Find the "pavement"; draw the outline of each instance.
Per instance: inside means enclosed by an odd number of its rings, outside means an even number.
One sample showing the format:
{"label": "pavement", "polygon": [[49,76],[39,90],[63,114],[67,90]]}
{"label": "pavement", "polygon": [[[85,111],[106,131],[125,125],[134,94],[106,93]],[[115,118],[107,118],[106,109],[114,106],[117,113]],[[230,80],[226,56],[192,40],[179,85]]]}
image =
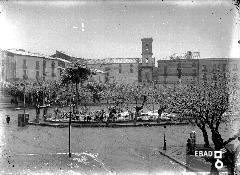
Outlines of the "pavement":
{"label": "pavement", "polygon": [[169,147],[165,150],[159,150],[159,153],[164,156],[168,157],[169,159],[173,161],[192,172],[195,174],[200,175],[208,174],[209,173],[204,173],[202,172],[201,174],[201,170],[199,170],[189,167],[186,163],[186,148],[185,146],[181,147],[177,147],[171,146],[173,147]]}
{"label": "pavement", "polygon": [[[191,172],[198,175],[208,175],[211,169],[211,164],[202,159],[197,159],[201,161],[198,161],[199,164],[196,166],[198,167],[192,167],[186,163],[186,148],[185,146],[179,147],[181,146],[174,147],[176,146],[168,146],[166,150],[160,149],[159,152],[162,155],[166,157],[175,162],[183,167],[185,167],[186,171],[187,172]],[[220,170],[220,174],[224,174],[224,175],[228,174],[227,171],[226,167],[225,167]]]}
{"label": "pavement", "polygon": [[[201,131],[196,127],[189,125],[170,125],[165,128],[161,126],[147,127],[133,127],[111,128],[104,127],[92,128],[73,127],[71,131],[71,149],[74,154],[72,158],[68,159],[68,128],[46,127],[28,125],[24,127],[18,127],[17,114],[22,113],[22,110],[17,111],[9,110],[2,110],[0,113],[0,129],[4,132],[0,132],[0,148],[2,151],[2,155],[0,159],[1,167],[4,171],[0,170],[0,174],[15,174],[19,171],[26,174],[75,174],[71,171],[78,172],[83,172],[80,174],[94,174],[94,172],[104,172],[101,174],[147,174],[151,175],[162,174],[187,174],[185,163],[185,145],[191,131],[196,131],[197,143],[203,143],[203,139]],[[231,127],[222,127],[222,132],[225,138],[229,138],[229,130]],[[162,151],[163,142],[163,133],[166,133],[167,147],[167,151]],[[30,116],[30,121],[34,120],[35,109],[26,111]],[[6,124],[5,117],[7,113],[11,118],[10,125]]]}

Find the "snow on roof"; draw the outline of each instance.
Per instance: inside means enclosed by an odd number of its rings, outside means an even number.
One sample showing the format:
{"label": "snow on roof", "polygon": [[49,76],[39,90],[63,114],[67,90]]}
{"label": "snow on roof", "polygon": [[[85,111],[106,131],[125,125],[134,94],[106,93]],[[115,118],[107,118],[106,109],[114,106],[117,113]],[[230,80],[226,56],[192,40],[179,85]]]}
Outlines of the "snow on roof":
{"label": "snow on roof", "polygon": [[193,52],[189,51],[185,53],[175,53],[168,57],[163,58],[162,60],[167,60],[171,59],[169,60],[180,59],[188,59],[186,58],[195,59],[200,59],[200,52]]}
{"label": "snow on roof", "polygon": [[69,61],[61,58],[55,57],[55,59],[66,63],[72,63]]}
{"label": "snow on roof", "polygon": [[[78,57],[75,56],[75,55],[67,53],[64,51],[55,51],[57,52],[65,55],[72,58],[78,58]],[[79,59],[80,59],[81,58],[79,58]]]}
{"label": "snow on roof", "polygon": [[56,59],[52,57],[50,57],[50,56],[38,53],[34,53],[21,49],[7,49],[6,51],[10,52],[14,54],[27,56],[36,57],[44,58],[51,59]]}
{"label": "snow on roof", "polygon": [[96,73],[103,73],[101,74],[105,73],[105,72],[98,69],[91,68],[92,71]]}
{"label": "snow on roof", "polygon": [[138,63],[138,59],[140,58],[107,58],[103,59],[90,59],[86,60],[87,62],[87,64],[117,64],[132,63]]}

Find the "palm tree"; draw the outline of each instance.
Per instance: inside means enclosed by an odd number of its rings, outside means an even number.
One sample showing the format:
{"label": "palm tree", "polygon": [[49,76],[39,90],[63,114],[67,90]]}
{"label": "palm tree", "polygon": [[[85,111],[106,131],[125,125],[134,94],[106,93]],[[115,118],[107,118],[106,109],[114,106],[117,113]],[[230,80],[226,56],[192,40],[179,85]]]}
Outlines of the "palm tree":
{"label": "palm tree", "polygon": [[76,93],[76,110],[78,109],[79,95],[79,83],[81,83],[81,85],[86,81],[91,74],[95,74],[95,72],[88,68],[87,67],[86,65],[82,64],[75,62],[77,63],[73,63],[70,67],[66,68],[62,77],[61,82],[64,85],[68,85],[70,83],[75,85]]}

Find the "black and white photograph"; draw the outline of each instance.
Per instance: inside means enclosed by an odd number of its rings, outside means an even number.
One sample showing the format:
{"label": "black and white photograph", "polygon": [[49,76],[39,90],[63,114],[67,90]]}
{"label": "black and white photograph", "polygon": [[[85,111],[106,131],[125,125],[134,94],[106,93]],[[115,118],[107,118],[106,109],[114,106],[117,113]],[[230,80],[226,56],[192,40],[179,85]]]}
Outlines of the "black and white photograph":
{"label": "black and white photograph", "polygon": [[87,1],[77,0],[73,1],[61,0],[1,0],[0,5],[0,168],[0,174],[9,175],[140,175],[240,175],[240,0],[93,0]]}

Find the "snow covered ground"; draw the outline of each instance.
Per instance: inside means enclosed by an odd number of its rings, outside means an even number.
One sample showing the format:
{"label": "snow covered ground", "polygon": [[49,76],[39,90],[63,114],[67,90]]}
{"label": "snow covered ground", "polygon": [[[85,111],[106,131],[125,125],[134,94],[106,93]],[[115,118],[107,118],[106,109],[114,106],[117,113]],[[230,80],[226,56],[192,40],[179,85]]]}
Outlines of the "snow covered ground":
{"label": "snow covered ground", "polygon": [[[9,111],[1,110],[0,129],[1,163],[0,174],[14,173],[20,172],[23,174],[186,174],[184,168],[174,163],[167,158],[159,154],[158,150],[163,148],[163,133],[166,132],[167,148],[185,146],[189,134],[192,130],[196,131],[197,143],[202,143],[203,139],[200,130],[192,126],[169,126],[164,130],[163,126],[151,127],[115,128],[72,128],[71,137],[71,151],[73,154],[71,158],[68,157],[68,128],[58,128],[34,126],[17,127],[17,114],[23,111]],[[230,135],[231,127],[223,127],[224,139]],[[27,110],[30,115],[30,120],[33,120],[35,116],[35,110]],[[9,126],[5,120],[5,114],[10,115],[11,119]]]}

